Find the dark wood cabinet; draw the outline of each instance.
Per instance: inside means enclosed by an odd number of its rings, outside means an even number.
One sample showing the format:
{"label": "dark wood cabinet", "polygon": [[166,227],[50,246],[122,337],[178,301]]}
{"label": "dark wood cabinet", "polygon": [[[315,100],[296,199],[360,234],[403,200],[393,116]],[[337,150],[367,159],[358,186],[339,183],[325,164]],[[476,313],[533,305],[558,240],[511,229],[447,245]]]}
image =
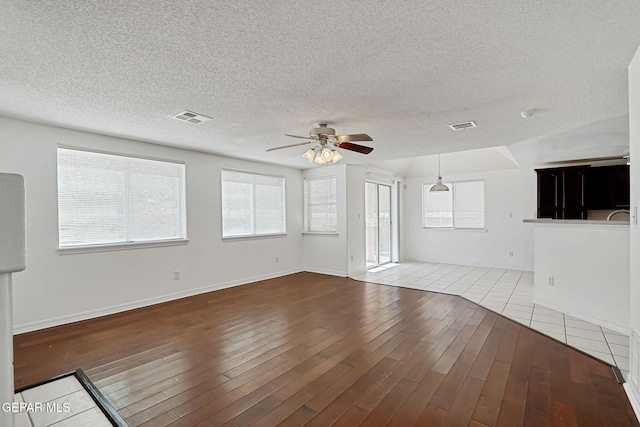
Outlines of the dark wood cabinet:
{"label": "dark wood cabinet", "polygon": [[587,219],[587,209],[585,195],[586,178],[589,167],[580,166],[578,167],[557,168],[549,169],[537,169],[538,183],[538,218],[569,219]]}
{"label": "dark wood cabinet", "polygon": [[628,208],[630,201],[629,169],[627,165],[616,165],[615,166],[593,167],[585,166],[541,169],[536,169],[538,189],[538,207],[537,214],[538,218],[569,219],[587,219],[588,210],[599,210]]}

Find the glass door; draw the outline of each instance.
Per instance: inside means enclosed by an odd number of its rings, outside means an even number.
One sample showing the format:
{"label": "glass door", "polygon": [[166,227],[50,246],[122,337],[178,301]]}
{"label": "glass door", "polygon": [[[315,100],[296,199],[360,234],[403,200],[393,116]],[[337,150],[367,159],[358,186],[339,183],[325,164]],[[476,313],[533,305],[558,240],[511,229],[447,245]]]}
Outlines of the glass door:
{"label": "glass door", "polygon": [[370,182],[365,182],[365,211],[366,233],[366,264],[367,268],[376,266],[387,263],[391,261],[391,186],[387,185]]}

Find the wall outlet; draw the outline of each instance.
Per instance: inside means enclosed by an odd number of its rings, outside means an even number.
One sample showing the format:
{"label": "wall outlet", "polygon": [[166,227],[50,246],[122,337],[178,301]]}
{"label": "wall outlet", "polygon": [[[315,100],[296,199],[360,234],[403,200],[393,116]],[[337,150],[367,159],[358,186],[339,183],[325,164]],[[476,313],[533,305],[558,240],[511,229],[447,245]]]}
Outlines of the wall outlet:
{"label": "wall outlet", "polygon": [[511,250],[508,252],[508,256],[510,257],[513,257],[514,253],[513,250]]}
{"label": "wall outlet", "polygon": [[275,263],[279,263],[279,257],[275,257]]}
{"label": "wall outlet", "polygon": [[554,286],[554,276],[549,276],[548,279],[548,285],[550,286]]}
{"label": "wall outlet", "polygon": [[350,258],[351,262],[355,261],[354,260],[354,255],[351,255]]}
{"label": "wall outlet", "polygon": [[176,270],[175,272],[174,270],[173,276],[174,280],[179,280],[180,278],[180,271]]}
{"label": "wall outlet", "polygon": [[513,218],[513,214],[512,212],[508,212],[507,214],[507,218],[509,219]]}

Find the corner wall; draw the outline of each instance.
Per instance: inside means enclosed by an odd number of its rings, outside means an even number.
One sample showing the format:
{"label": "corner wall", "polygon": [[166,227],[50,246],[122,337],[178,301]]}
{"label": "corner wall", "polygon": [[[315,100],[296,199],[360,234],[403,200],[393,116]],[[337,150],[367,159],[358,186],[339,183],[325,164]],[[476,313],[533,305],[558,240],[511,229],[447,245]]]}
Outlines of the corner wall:
{"label": "corner wall", "polygon": [[[332,176],[336,176],[338,234],[303,234],[304,271],[307,271],[338,276],[347,277],[347,203],[346,164],[340,165],[322,166],[304,170],[302,174],[304,178],[312,178]],[[299,186],[302,192],[303,183],[300,179]],[[300,207],[303,210],[303,202],[301,198]]]}
{"label": "corner wall", "polygon": [[636,53],[629,67],[629,111],[630,133],[630,151],[631,161],[630,172],[631,194],[631,208],[636,217],[631,219],[630,230],[630,257],[631,261],[630,276],[630,321],[632,332],[629,371],[629,376],[625,384],[625,388],[635,411],[636,415],[640,420],[640,289],[640,229],[638,223],[638,208],[640,201],[640,48]]}
{"label": "corner wall", "polygon": [[[213,290],[297,272],[303,270],[301,171],[294,169],[160,146],[0,117],[0,171],[24,175],[26,189],[27,269],[14,277],[14,332],[19,333],[103,315]],[[186,167],[188,245],[61,255],[57,252],[57,183],[56,148],[58,144],[129,154],[185,161]],[[287,235],[282,237],[221,241],[220,170],[224,167],[285,176],[287,208]],[[180,271],[180,280],[173,280],[174,270]]]}
{"label": "corner wall", "polygon": [[[404,200],[402,208],[403,214],[403,259],[436,262],[527,270],[533,270],[533,230],[531,224],[523,224],[522,219],[534,218],[536,209],[536,176],[534,170],[508,170],[482,173],[459,175],[445,175],[445,182],[478,179],[485,179],[485,230],[422,229],[422,185],[434,183],[437,177],[412,178],[405,180]],[[513,251],[513,256],[509,257],[509,251]]]}

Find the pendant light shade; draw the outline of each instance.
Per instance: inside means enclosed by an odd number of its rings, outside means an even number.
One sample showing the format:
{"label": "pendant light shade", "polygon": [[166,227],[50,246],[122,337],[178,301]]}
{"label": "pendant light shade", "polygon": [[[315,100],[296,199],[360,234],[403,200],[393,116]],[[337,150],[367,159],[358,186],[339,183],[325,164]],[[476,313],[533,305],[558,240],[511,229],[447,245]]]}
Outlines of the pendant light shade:
{"label": "pendant light shade", "polygon": [[438,176],[436,184],[434,185],[430,188],[430,192],[447,191],[449,191],[449,189],[446,185],[442,183],[442,179],[440,169],[440,156],[438,153]]}

